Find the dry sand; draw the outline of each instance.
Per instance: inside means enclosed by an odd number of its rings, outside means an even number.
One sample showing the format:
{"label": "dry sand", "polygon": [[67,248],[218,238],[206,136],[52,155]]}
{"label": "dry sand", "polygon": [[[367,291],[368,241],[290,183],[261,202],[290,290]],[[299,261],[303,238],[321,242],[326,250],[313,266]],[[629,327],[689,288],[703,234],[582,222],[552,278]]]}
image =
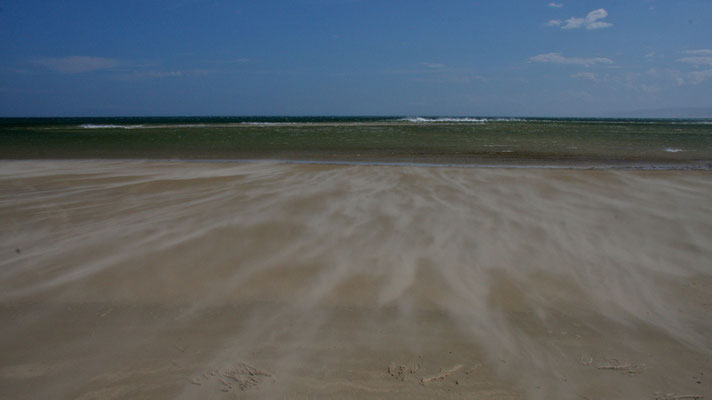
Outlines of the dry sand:
{"label": "dry sand", "polygon": [[269,398],[670,399],[712,398],[712,172],[666,171],[449,168],[103,161],[13,161],[0,164],[0,399],[174,398],[178,399]]}

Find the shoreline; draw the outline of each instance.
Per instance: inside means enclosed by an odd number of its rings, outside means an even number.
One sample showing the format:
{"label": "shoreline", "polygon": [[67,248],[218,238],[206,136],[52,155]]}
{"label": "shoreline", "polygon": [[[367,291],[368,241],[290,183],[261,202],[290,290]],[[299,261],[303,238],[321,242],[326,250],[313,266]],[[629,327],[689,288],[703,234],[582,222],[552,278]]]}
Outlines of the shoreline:
{"label": "shoreline", "polygon": [[712,160],[693,161],[685,163],[661,162],[644,162],[622,161],[618,160],[606,162],[578,161],[574,162],[559,160],[560,161],[545,160],[549,163],[524,160],[513,162],[502,161],[486,163],[480,162],[473,163],[471,159],[456,159],[448,158],[442,162],[433,161],[433,157],[415,158],[401,158],[395,157],[395,160],[386,160],[379,158],[358,157],[353,159],[314,159],[262,158],[117,158],[108,157],[100,158],[84,158],[80,157],[54,158],[0,158],[0,163],[25,162],[154,162],[162,163],[249,164],[259,163],[274,164],[353,166],[412,167],[443,168],[523,169],[606,170],[677,171],[712,171]]}
{"label": "shoreline", "polygon": [[712,169],[712,128],[708,125],[660,123],[542,122],[457,123],[362,122],[354,123],[288,123],[217,125],[127,125],[123,128],[116,125],[100,125],[87,129],[75,126],[45,128],[40,126],[0,127],[0,159],[86,159],[229,160],[276,160],[286,162],[309,162],[387,165],[394,164],[496,166],[510,166],[634,168]]}

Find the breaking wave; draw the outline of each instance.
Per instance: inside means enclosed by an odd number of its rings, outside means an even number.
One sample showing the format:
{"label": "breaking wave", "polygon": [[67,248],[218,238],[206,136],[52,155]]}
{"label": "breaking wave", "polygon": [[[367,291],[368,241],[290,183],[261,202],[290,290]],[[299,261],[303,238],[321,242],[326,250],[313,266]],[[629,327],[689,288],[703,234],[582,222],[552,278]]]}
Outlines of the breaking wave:
{"label": "breaking wave", "polygon": [[403,118],[402,121],[414,122],[419,123],[428,123],[447,122],[470,123],[484,123],[488,121],[486,119],[476,118],[433,118],[415,117],[413,118]]}
{"label": "breaking wave", "polygon": [[124,125],[102,124],[83,124],[79,126],[84,129],[135,129],[144,128],[144,125]]}

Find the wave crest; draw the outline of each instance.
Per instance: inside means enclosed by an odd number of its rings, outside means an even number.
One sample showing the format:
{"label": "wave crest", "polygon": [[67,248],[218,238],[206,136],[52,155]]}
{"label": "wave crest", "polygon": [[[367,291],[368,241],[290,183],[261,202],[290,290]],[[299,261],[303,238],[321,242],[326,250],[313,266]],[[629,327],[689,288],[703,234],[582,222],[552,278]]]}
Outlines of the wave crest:
{"label": "wave crest", "polygon": [[83,124],[79,126],[84,129],[135,129],[142,128],[145,126],[143,125],[123,125],[103,124]]}
{"label": "wave crest", "polygon": [[432,118],[416,117],[414,118],[404,118],[400,120],[403,121],[413,122],[420,123],[447,122],[470,123],[486,123],[488,119],[480,118],[449,118],[445,117],[441,118]]}

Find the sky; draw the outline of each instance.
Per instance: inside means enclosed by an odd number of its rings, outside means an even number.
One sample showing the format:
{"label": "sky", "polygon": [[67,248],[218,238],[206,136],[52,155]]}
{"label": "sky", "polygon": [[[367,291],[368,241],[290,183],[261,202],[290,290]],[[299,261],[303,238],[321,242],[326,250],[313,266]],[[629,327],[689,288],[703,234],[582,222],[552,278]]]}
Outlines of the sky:
{"label": "sky", "polygon": [[403,0],[170,0],[0,0],[0,116],[345,115],[468,116],[619,116],[646,110],[712,109],[712,0],[471,0],[467,1]]}

